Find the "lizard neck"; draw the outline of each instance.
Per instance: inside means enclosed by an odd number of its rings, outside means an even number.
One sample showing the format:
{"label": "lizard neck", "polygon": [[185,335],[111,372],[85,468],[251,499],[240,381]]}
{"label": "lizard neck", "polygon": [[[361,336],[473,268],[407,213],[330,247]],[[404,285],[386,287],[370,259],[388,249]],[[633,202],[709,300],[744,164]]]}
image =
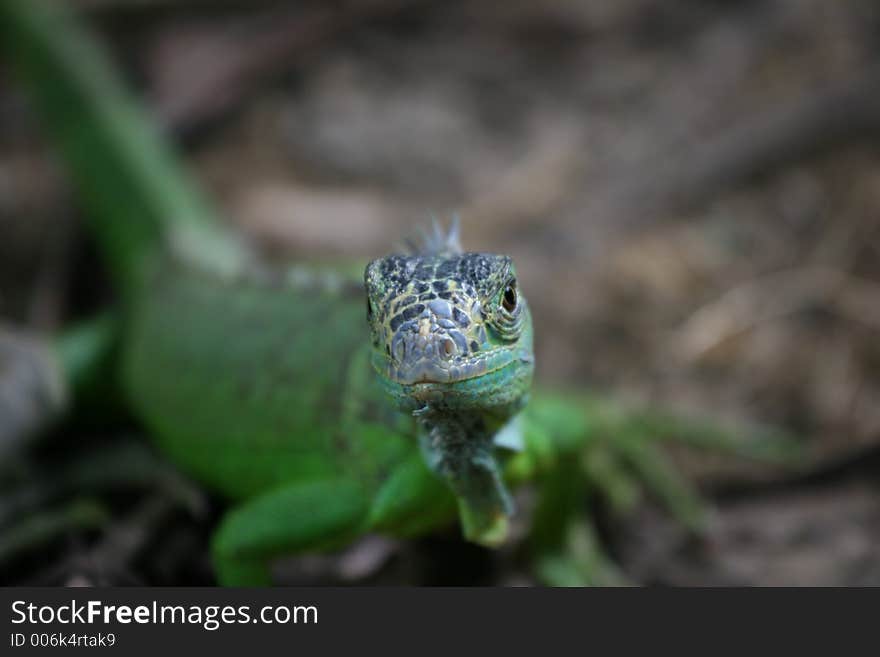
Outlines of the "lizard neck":
{"label": "lizard neck", "polygon": [[420,428],[420,445],[425,459],[430,468],[445,480],[457,497],[464,535],[469,540],[491,546],[500,544],[506,537],[509,516],[513,513],[513,504],[502,480],[500,470],[493,452],[494,430],[487,426],[486,419],[479,414],[428,407],[416,413]]}

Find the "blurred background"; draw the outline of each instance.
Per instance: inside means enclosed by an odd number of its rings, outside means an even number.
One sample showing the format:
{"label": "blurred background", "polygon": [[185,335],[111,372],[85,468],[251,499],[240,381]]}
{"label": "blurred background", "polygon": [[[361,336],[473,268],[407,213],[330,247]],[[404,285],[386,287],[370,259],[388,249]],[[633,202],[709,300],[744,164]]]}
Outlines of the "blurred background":
{"label": "blurred background", "polygon": [[[461,214],[465,247],[512,254],[536,319],[538,376],[545,384],[582,386],[630,402],[715,418],[724,423],[780,427],[805,440],[811,466],[797,476],[727,459],[674,455],[714,504],[707,536],[691,538],[648,502],[635,515],[603,523],[608,549],[633,583],[676,585],[753,584],[879,585],[880,572],[880,4],[869,0],[534,0],[287,2],[258,0],[79,0],[75,2],[230,222],[270,250],[301,257],[384,255],[430,212]],[[90,313],[112,297],[59,162],[9,75],[0,76],[0,317],[43,333]],[[95,522],[31,526],[28,540],[0,540],[1,574],[5,583],[205,583],[211,580],[205,554],[192,555],[218,516],[215,502],[192,489],[190,511],[179,512],[145,492],[119,492],[110,530],[94,531]],[[290,583],[529,583],[529,576],[512,552],[489,553],[463,544],[451,533],[402,544],[372,537],[337,556],[299,558],[286,566]],[[45,478],[74,452],[102,441],[91,431],[52,439]],[[41,494],[40,481],[29,478],[17,494],[0,501],[0,518]],[[126,423],[103,431],[132,433]]]}

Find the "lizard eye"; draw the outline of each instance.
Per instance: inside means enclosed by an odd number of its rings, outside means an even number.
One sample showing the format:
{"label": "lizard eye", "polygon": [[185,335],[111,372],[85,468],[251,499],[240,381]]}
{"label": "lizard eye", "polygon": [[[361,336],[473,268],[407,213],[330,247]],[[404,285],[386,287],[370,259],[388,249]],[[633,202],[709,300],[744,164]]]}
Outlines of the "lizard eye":
{"label": "lizard eye", "polygon": [[367,319],[368,321],[372,319],[373,315],[373,311],[371,302],[368,296],[366,300]]}
{"label": "lizard eye", "polygon": [[515,279],[512,279],[507,285],[504,291],[502,299],[502,305],[505,310],[509,312],[513,312],[516,309],[518,301],[518,296]]}

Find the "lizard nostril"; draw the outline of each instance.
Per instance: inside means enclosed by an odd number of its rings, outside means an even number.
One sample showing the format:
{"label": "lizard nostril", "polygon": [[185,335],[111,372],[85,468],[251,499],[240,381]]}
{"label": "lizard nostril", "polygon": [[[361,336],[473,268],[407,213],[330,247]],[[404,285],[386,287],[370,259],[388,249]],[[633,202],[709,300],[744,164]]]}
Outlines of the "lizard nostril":
{"label": "lizard nostril", "polygon": [[456,345],[452,339],[447,338],[443,341],[442,346],[442,353],[446,358],[450,358],[455,354],[456,350]]}

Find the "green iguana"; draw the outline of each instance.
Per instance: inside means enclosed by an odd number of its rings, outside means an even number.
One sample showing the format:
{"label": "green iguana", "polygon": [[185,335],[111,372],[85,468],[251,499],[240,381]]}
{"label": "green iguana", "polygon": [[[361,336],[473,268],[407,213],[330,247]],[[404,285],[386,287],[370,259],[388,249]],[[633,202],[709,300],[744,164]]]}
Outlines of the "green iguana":
{"label": "green iguana", "polygon": [[[754,447],[705,426],[650,413],[623,412],[585,395],[530,391],[533,371],[532,320],[510,257],[461,252],[454,226],[447,236],[437,229],[411,252],[375,260],[367,266],[269,265],[224,231],[92,41],[66,12],[37,0],[1,0],[0,43],[24,82],[65,158],[120,296],[117,326],[122,384],[127,402],[166,455],[184,471],[234,503],[214,535],[212,548],[218,580],[226,584],[266,584],[272,559],[292,553],[337,548],[370,531],[409,537],[460,519],[465,538],[490,546],[504,541],[513,507],[507,486],[533,478],[539,493],[532,538],[541,576],[552,584],[597,582],[595,553],[589,544],[583,499],[595,490],[619,501],[640,477],[690,526],[699,525],[699,505],[687,486],[676,478],[652,442],[664,436],[745,453],[769,454],[766,442]],[[85,365],[61,338],[60,367],[68,377]]]}

